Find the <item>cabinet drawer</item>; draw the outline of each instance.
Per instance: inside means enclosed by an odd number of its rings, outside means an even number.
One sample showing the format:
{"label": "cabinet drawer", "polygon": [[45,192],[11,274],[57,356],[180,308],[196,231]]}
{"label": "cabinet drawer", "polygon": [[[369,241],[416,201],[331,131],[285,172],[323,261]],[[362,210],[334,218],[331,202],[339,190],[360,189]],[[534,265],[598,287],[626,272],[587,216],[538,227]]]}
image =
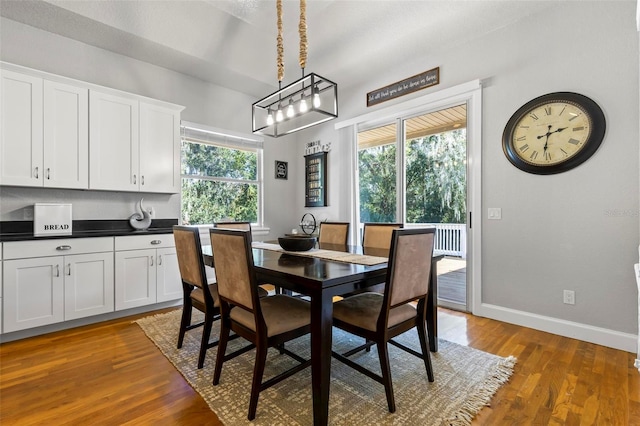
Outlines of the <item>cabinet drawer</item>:
{"label": "cabinet drawer", "polygon": [[154,248],[166,248],[175,246],[174,238],[172,233],[167,234],[142,235],[134,236],[129,236],[115,237],[115,251],[132,250]]}
{"label": "cabinet drawer", "polygon": [[61,255],[68,255],[86,253],[92,253],[113,251],[113,237],[97,237],[95,238],[81,238],[55,239],[32,241],[5,242],[3,250],[3,259],[9,259],[30,258]]}

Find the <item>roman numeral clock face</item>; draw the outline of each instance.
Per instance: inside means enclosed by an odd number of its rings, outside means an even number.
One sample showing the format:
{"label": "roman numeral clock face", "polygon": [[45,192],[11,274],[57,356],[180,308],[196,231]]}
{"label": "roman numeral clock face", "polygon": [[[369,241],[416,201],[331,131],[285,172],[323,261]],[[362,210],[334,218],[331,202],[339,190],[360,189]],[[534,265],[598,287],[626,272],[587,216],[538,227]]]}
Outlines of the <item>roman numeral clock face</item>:
{"label": "roman numeral clock face", "polygon": [[605,128],[605,120],[603,112],[595,102],[582,95],[566,92],[559,92],[542,96],[531,101],[516,111],[507,124],[503,136],[503,151],[512,164],[524,171],[537,174],[553,174],[568,170],[584,162],[597,150],[603,139]]}

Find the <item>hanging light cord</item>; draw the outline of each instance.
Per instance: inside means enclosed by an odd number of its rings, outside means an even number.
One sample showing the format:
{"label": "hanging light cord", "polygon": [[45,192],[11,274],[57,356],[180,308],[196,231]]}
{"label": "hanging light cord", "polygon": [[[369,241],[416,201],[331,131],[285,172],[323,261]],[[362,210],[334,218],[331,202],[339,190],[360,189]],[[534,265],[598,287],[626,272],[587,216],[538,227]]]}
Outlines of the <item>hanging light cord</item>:
{"label": "hanging light cord", "polygon": [[284,71],[285,71],[283,59],[284,53],[283,40],[282,31],[283,33],[282,16],[282,0],[277,0],[277,28],[278,32],[277,39],[277,68],[278,80],[280,85],[284,77]]}
{"label": "hanging light cord", "polygon": [[300,11],[299,30],[300,46],[299,63],[302,70],[303,78],[304,76],[304,68],[306,67],[307,55],[307,35],[306,12],[306,0],[300,0]]}

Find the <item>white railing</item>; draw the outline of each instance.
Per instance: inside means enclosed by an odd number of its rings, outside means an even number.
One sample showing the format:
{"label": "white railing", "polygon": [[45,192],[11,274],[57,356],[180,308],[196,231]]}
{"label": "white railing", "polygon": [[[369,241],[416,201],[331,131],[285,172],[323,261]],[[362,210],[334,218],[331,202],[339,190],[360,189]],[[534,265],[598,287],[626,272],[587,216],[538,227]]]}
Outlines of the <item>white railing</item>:
{"label": "white railing", "polygon": [[447,255],[460,257],[464,259],[466,258],[466,242],[467,238],[466,233],[466,224],[440,224],[431,224],[436,227],[436,231],[434,250]]}
{"label": "white railing", "polygon": [[[436,231],[434,249],[437,252],[446,255],[460,257],[466,260],[467,246],[466,224],[428,223],[405,224],[406,228],[417,227],[435,227]],[[359,241],[362,241],[362,232],[363,224],[359,223]]]}

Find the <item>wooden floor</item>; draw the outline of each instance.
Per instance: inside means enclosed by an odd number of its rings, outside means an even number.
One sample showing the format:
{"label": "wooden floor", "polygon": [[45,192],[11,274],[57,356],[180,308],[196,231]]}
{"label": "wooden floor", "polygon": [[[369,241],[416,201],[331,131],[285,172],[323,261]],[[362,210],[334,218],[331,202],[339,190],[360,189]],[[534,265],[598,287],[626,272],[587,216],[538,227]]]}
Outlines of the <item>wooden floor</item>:
{"label": "wooden floor", "polygon": [[[186,382],[141,330],[130,318],[122,319],[0,345],[0,423],[4,425],[216,425],[220,424],[203,400]],[[518,359],[512,379],[497,392],[490,405],[475,418],[474,425],[640,425],[640,373],[632,366],[636,355],[449,310],[439,309],[440,337],[502,356],[515,355]]]}

